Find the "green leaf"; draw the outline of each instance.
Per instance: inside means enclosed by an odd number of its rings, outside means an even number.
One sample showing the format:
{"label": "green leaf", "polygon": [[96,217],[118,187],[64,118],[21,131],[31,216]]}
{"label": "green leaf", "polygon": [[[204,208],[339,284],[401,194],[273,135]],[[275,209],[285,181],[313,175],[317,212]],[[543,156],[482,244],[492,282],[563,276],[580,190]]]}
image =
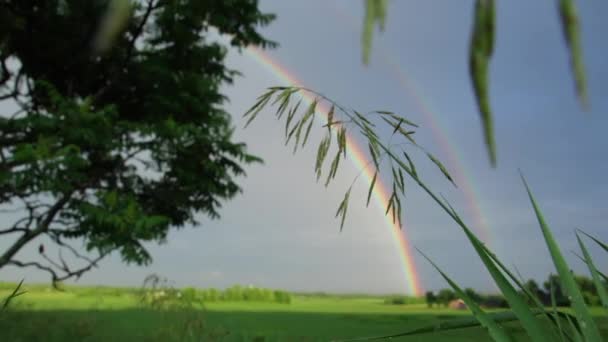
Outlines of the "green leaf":
{"label": "green leaf", "polygon": [[343,201],[341,202],[337,211],[335,217],[337,217],[341,214],[341,218],[340,231],[342,231],[344,225],[345,219],[347,212],[349,197],[352,187],[348,189],[348,190],[345,194]]}
{"label": "green leaf", "polygon": [[309,123],[305,133],[305,135],[301,146],[304,147],[307,141],[312,128],[313,122],[314,124],[315,116],[313,116]]}
{"label": "green leaf", "polygon": [[346,129],[345,127],[341,127],[340,129],[341,137],[340,141],[341,145],[341,150],[342,148],[344,158],[346,158],[347,148],[347,140]]}
{"label": "green leaf", "polygon": [[293,152],[295,153],[299,144],[302,130],[307,121],[314,117],[315,110],[317,105],[317,100],[315,99],[310,105],[309,107],[303,116],[298,125],[296,125],[297,129],[296,128],[295,139],[294,149]]}
{"label": "green leaf", "polygon": [[426,153],[428,157],[440,170],[449,181],[455,186],[457,186],[456,185],[451,176],[448,172],[446,168],[444,166],[439,160],[429,153],[428,152]]}
{"label": "green leaf", "polygon": [[398,171],[401,187],[401,192],[404,196],[405,194],[405,186],[404,177],[402,171],[402,169],[398,169]]}
{"label": "green leaf", "polygon": [[387,209],[386,207],[385,215],[387,215],[391,209],[393,205],[393,203],[394,191],[391,195],[387,204]]}
{"label": "green leaf", "polygon": [[277,101],[281,100],[281,102],[277,110],[276,115],[278,119],[280,119],[288,107],[290,98],[293,93],[297,91],[297,89],[286,89],[288,90],[284,90],[282,94],[278,97],[272,105],[274,105]]}
{"label": "green leaf", "polygon": [[393,135],[397,132],[398,132],[407,139],[414,144],[416,144],[415,140],[410,136],[416,132],[412,131],[407,131],[403,129],[402,125],[405,121],[405,120],[401,118],[397,119],[397,123],[389,120],[384,117],[381,118],[390,125],[393,129],[392,135]]}
{"label": "green leaf", "polygon": [[288,135],[288,133],[290,125],[297,112],[302,101],[302,99],[300,99],[297,103],[292,109],[289,113],[286,121],[285,132],[286,138]]}
{"label": "green leaf", "polygon": [[490,335],[496,341],[511,341],[511,338],[507,334],[502,327],[497,324],[492,316],[485,313],[477,303],[470,297],[429,258],[417,248],[415,249],[434,267],[449,284],[460,298],[464,301],[475,317],[483,327],[487,328]]}
{"label": "green leaf", "polygon": [[318,148],[315,166],[315,171],[317,174],[317,182],[321,175],[321,171],[323,163],[326,158],[331,142],[331,137],[329,133],[321,140],[321,141]]}
{"label": "green leaf", "polygon": [[376,181],[378,173],[377,169],[373,176],[372,181],[371,181],[367,196],[366,207],[369,206],[369,205],[373,191]]}
{"label": "green leaf", "polygon": [[596,288],[599,297],[605,309],[608,309],[608,294],[604,285],[601,280],[598,272],[586,247],[582,241],[578,233],[576,233],[577,240],[584,257],[587,265],[592,276],[592,279]]}
{"label": "green leaf", "polygon": [[582,50],[581,38],[578,11],[574,0],[559,0],[559,12],[561,19],[562,27],[565,39],[570,52],[571,66],[574,77],[576,91],[580,101],[584,109],[588,109],[588,99],[587,95],[585,69]]}
{"label": "green leaf", "polygon": [[586,341],[598,342],[602,340],[596,325],[585,303],[582,295],[571,272],[569,267],[564,258],[555,240],[551,231],[546,223],[541,211],[537,204],[522,173],[521,177],[536,215],[546,243],[561,281],[563,288],[569,299],[572,307],[575,312],[580,324],[582,328],[582,333]]}
{"label": "green leaf", "polygon": [[391,112],[388,112],[391,117],[395,120],[399,122],[404,123],[410,126],[418,128],[419,126],[402,116],[396,114]]}
{"label": "green leaf", "polygon": [[412,175],[413,174],[416,179],[417,177],[417,172],[415,166],[413,162],[410,158],[408,154],[404,151],[403,152],[403,153],[409,164]]}
{"label": "green leaf", "polygon": [[379,165],[377,153],[375,149],[373,147],[370,141],[368,144],[369,151],[376,169],[379,169]]}
{"label": "green leaf", "polygon": [[264,108],[271,98],[274,93],[273,89],[264,94],[259,97],[257,102],[246,112],[243,115],[243,117],[251,116],[247,121],[244,127],[248,127],[251,122],[253,121],[260,111]]}
{"label": "green leaf", "polygon": [[341,152],[339,151],[338,151],[332,162],[330,167],[330,171],[327,178],[325,185],[327,187],[331,179],[335,178],[335,176],[337,172],[339,164]]}
{"label": "green leaf", "polygon": [[357,111],[355,110],[354,112],[356,116],[360,119],[366,124],[372,127],[375,127],[375,125],[363,115]]}
{"label": "green leaf", "polygon": [[327,126],[329,131],[331,132],[331,126],[333,123],[334,114],[335,110],[335,105],[332,104],[332,105],[327,115]]}
{"label": "green leaf", "polygon": [[397,213],[397,217],[398,223],[400,228],[402,228],[402,219],[401,221],[402,213],[402,208],[401,201],[399,196],[395,196],[396,208]]}

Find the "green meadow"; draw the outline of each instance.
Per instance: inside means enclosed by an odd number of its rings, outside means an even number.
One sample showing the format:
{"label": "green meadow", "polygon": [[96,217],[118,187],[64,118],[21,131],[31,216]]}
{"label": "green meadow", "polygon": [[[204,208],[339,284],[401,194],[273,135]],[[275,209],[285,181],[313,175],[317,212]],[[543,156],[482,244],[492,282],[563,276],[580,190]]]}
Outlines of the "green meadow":
{"label": "green meadow", "polygon": [[[157,307],[141,301],[141,295],[137,289],[127,289],[96,287],[69,287],[60,292],[44,286],[24,286],[27,293],[14,299],[7,310],[0,314],[0,341],[249,341],[326,341],[396,334],[450,320],[469,316],[469,311],[443,308],[428,308],[421,299],[411,299],[412,304],[398,305],[384,304],[385,297],[324,295],[293,295],[289,304],[245,301],[233,302],[189,303],[188,305]],[[398,341],[492,341],[484,328],[475,327],[392,339]],[[528,341],[523,330],[514,323],[508,323],[509,332],[519,341]],[[598,307],[594,311],[603,333],[608,333],[608,320]],[[0,292],[2,299],[10,294],[9,286],[5,286]]]}

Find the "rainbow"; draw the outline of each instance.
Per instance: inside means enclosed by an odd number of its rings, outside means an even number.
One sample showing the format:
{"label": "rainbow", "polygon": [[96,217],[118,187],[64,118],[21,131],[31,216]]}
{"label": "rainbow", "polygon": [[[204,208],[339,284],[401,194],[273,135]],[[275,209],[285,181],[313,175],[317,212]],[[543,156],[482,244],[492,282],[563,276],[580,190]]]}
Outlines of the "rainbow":
{"label": "rainbow", "polygon": [[[385,211],[390,197],[390,193],[384,183],[378,178],[376,182],[372,196],[375,202],[377,207],[385,218],[386,223],[390,230],[397,248],[399,257],[403,266],[404,276],[409,292],[417,297],[423,293],[418,273],[413,260],[412,250],[407,237],[405,223],[403,225],[403,229],[393,222],[391,215],[385,215]],[[292,86],[304,86],[301,81],[278,62],[256,47],[250,46],[245,51],[245,53],[269,70],[278,80]],[[363,178],[370,184],[372,180],[374,171],[368,165],[368,160],[363,150],[352,136],[347,136],[347,154],[350,159],[358,170],[361,170]],[[329,109],[325,103],[320,103],[317,107],[317,114],[323,115],[326,119]],[[302,93],[304,101],[311,103],[314,99],[313,95],[306,93]]]}

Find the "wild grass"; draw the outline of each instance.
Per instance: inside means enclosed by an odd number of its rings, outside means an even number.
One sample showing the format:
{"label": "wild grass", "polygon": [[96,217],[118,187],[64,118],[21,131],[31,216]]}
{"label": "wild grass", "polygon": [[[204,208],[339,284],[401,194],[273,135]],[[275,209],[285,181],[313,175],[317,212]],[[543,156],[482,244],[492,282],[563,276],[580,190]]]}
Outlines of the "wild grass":
{"label": "wild grass", "polygon": [[[523,175],[522,180],[542,235],[555,267],[561,286],[568,299],[569,311],[558,310],[555,306],[550,310],[546,309],[539,298],[528,290],[514,274],[473,232],[451,204],[423,181],[410,154],[412,150],[424,153],[451,183],[455,184],[446,167],[436,158],[419,145],[413,138],[417,125],[403,116],[389,111],[377,110],[364,114],[353,109],[347,109],[324,95],[306,88],[290,86],[269,87],[243,116],[247,118],[247,127],[268,104],[279,106],[275,114],[279,120],[287,113],[285,130],[286,144],[293,143],[294,153],[307,143],[318,105],[325,101],[331,108],[326,115],[327,123],[322,126],[328,130],[319,144],[315,165],[317,180],[321,176],[326,158],[330,152],[331,141],[335,138],[337,147],[325,183],[326,187],[336,176],[341,160],[347,157],[347,136],[353,131],[360,134],[368,143],[371,167],[374,173],[368,192],[367,201],[368,205],[378,176],[392,175],[391,190],[385,215],[392,215],[393,221],[401,224],[402,200],[405,196],[407,181],[411,180],[428,195],[465,235],[507,302],[510,310],[506,312],[492,313],[485,310],[428,257],[424,256],[449,284],[461,299],[465,301],[479,325],[484,326],[495,341],[514,341],[514,332],[507,328],[505,322],[515,320],[531,340],[539,342],[560,341],[577,341],[600,342],[602,338],[598,325],[585,301],[568,264],[550,228]],[[588,266],[595,287],[604,307],[608,307],[608,290],[604,281],[606,276],[597,269],[578,232],[576,236],[585,262]],[[438,332],[471,326],[470,319],[457,322],[383,337],[390,338],[418,333]],[[340,218],[340,230],[343,229],[348,210],[352,186],[347,189],[335,215]],[[294,107],[291,101],[302,93],[312,95],[314,99],[303,113],[298,111],[301,98]],[[393,132],[387,141],[380,140],[381,124]],[[588,235],[590,239],[608,251],[608,246],[597,238]],[[390,172],[381,173],[381,169],[388,168]]]}

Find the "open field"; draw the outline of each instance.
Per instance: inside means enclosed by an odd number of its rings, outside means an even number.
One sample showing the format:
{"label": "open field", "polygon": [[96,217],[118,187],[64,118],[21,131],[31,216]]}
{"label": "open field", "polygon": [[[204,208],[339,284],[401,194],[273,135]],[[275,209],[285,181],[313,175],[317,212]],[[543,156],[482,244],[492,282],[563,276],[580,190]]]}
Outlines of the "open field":
{"label": "open field", "polygon": [[[295,296],[291,304],[238,302],[221,302],[205,304],[204,308],[171,310],[156,310],[141,305],[134,291],[108,288],[70,288],[65,292],[58,292],[40,287],[30,287],[27,294],[15,299],[10,310],[0,314],[0,341],[176,341],[277,341],[326,341],[334,339],[373,336],[397,333],[432,324],[439,321],[468,315],[468,311],[433,308],[429,309],[423,304],[399,305],[386,305],[381,297],[343,297],[335,296],[317,297]],[[438,334],[429,334],[406,338],[392,339],[400,341],[491,341],[482,328],[470,328]],[[514,336],[519,340],[526,340],[517,324],[509,324]],[[608,319],[599,319],[603,332],[608,333]],[[0,298],[9,294],[8,290],[0,290]],[[602,315],[601,309],[596,309],[595,314]]]}

